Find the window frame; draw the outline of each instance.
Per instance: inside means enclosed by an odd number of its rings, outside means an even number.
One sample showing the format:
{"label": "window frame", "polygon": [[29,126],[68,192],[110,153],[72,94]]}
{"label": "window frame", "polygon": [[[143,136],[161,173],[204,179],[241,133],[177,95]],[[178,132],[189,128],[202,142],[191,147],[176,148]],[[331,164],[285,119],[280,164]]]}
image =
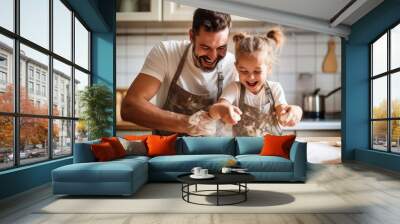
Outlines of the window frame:
{"label": "window frame", "polygon": [[[75,101],[75,90],[74,86],[75,78],[75,68],[89,76],[88,86],[92,85],[91,49],[92,49],[91,43],[92,31],[78,14],[72,8],[65,0],[59,0],[71,13],[70,24],[71,22],[71,59],[64,58],[53,51],[53,20],[54,22],[53,13],[53,0],[48,0],[49,8],[49,48],[47,49],[25,38],[20,35],[20,0],[13,0],[14,19],[14,32],[0,26],[0,35],[13,39],[13,53],[12,51],[13,62],[11,71],[14,79],[14,99],[13,112],[4,112],[0,111],[0,116],[8,117],[12,117],[13,121],[13,166],[0,168],[0,172],[40,163],[52,160],[56,160],[68,157],[73,156],[75,139],[75,127],[79,117],[75,117],[75,108],[72,107],[70,116],[59,116],[53,115],[53,58],[71,67],[71,84],[72,100],[71,104],[74,105]],[[20,45],[22,44],[48,56],[48,73],[46,86],[45,88],[48,93],[44,93],[48,96],[48,111],[46,115],[20,113],[20,63]],[[47,146],[48,156],[39,161],[30,163],[21,164],[20,157],[19,143],[20,139],[20,119],[25,117],[28,118],[43,118],[47,119],[48,127]],[[54,151],[53,142],[53,123],[58,120],[71,121],[71,153],[67,155],[57,156],[52,155]],[[88,70],[75,63],[75,18],[81,23],[88,32]],[[33,79],[30,79],[30,75],[28,71],[26,75],[26,81],[32,80],[34,84],[38,83],[42,84],[41,75],[43,71],[39,72],[39,80],[36,79],[36,69],[33,67]],[[27,64],[27,71],[31,65]],[[42,94],[37,95],[42,97]]]}
{"label": "window frame", "polygon": [[[391,121],[400,121],[400,117],[392,117],[392,105],[391,92],[392,88],[391,83],[392,75],[394,75],[400,71],[400,67],[391,69],[391,32],[393,28],[400,25],[400,21],[397,21],[380,34],[368,44],[369,50],[369,149],[375,151],[384,152],[398,155],[400,152],[392,152],[392,134],[391,136],[392,129]],[[387,95],[387,104],[386,106],[387,114],[386,118],[373,118],[373,81],[382,77],[386,77]],[[386,71],[382,73],[374,75],[373,72],[373,44],[378,40],[385,35],[387,33],[387,64]],[[387,121],[386,127],[387,125],[386,151],[381,150],[374,148],[373,137],[373,121]]]}

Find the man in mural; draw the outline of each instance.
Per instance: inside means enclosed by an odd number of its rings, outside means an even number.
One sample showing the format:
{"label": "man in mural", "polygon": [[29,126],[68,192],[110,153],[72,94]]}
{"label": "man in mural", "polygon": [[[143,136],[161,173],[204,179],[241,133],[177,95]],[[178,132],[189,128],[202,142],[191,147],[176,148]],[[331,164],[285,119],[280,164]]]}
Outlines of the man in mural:
{"label": "man in mural", "polygon": [[[146,58],[145,62],[139,74],[131,85],[122,103],[121,110],[121,115],[124,120],[130,121],[142,126],[158,130],[158,134],[166,134],[172,132],[182,133],[195,136],[200,135],[213,135],[215,131],[213,120],[207,113],[209,106],[216,102],[224,87],[234,81],[238,81],[238,76],[234,66],[235,56],[227,51],[227,47],[231,25],[231,17],[227,14],[198,8],[194,13],[192,27],[189,32],[190,41],[164,41],[154,46]],[[237,123],[236,117],[242,112],[236,107],[230,107],[227,112],[230,116],[224,121],[233,124]],[[289,107],[287,113],[296,115],[296,108]],[[156,106],[149,101],[156,96]],[[294,118],[298,120],[298,116],[289,116]]]}

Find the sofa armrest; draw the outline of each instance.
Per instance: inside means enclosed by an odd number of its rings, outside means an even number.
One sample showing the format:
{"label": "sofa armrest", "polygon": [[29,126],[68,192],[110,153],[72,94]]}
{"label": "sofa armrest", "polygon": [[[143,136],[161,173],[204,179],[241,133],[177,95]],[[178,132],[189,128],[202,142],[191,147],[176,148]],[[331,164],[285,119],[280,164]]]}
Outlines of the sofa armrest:
{"label": "sofa armrest", "polygon": [[295,141],[292,145],[290,152],[290,159],[293,163],[294,169],[294,180],[297,181],[305,181],[306,179],[307,165],[307,143],[305,142],[301,142]]}
{"label": "sofa armrest", "polygon": [[79,143],[75,143],[74,146],[73,159],[73,163],[78,163],[95,162],[96,160],[91,150],[91,145],[94,144],[100,143],[100,140],[93,140],[95,141],[91,141]]}

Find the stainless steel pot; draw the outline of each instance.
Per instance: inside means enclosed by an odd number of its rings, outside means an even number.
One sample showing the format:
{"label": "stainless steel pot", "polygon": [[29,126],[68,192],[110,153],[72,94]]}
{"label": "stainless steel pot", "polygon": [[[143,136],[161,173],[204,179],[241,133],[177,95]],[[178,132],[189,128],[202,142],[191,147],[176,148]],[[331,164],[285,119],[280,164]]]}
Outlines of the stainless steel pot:
{"label": "stainless steel pot", "polygon": [[309,118],[324,118],[325,116],[325,99],[340,90],[341,90],[341,87],[338,87],[327,94],[325,95],[319,94],[321,88],[317,88],[313,93],[305,95],[303,99],[303,107],[304,117]]}

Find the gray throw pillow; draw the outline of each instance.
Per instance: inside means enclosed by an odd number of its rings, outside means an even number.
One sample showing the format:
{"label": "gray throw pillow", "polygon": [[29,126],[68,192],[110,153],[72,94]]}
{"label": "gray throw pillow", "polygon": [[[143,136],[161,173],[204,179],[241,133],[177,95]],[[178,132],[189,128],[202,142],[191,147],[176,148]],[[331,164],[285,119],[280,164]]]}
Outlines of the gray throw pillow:
{"label": "gray throw pillow", "polygon": [[135,155],[146,156],[147,154],[147,149],[143,141],[139,140],[128,140],[118,137],[119,140],[126,152],[127,156],[130,155]]}

